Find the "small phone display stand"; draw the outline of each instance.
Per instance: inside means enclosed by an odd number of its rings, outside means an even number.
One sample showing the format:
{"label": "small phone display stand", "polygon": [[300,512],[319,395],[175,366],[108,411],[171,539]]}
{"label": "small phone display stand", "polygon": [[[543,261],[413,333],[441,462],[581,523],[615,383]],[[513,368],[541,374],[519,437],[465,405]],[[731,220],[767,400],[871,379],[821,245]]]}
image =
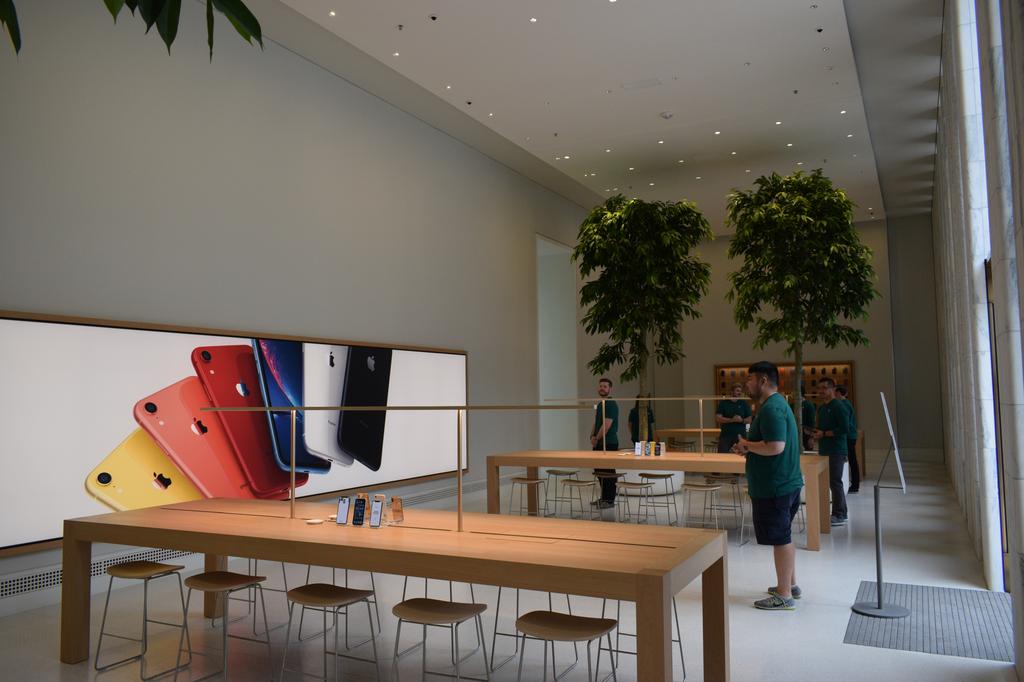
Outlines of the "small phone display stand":
{"label": "small phone display stand", "polygon": [[[890,437],[890,447],[879,473],[874,489],[874,501],[877,592],[877,601],[856,603],[851,607],[854,612],[865,616],[881,618],[903,618],[910,615],[910,611],[902,606],[883,603],[884,587],[882,571],[882,553],[880,503],[880,490],[885,489],[894,489],[906,494],[906,483],[897,444],[897,440],[884,393],[880,393],[881,401],[887,424]],[[881,484],[890,457],[894,458],[899,478],[899,486]]]}

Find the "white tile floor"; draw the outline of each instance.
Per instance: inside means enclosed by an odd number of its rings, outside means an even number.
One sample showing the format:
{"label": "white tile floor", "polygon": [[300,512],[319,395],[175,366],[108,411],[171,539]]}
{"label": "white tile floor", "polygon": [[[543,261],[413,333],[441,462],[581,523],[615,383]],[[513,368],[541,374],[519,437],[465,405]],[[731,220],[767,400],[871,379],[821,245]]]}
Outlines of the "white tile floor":
{"label": "white tile floor", "polygon": [[[731,658],[733,680],[895,680],[1017,680],[1011,664],[863,647],[842,644],[851,605],[861,580],[874,578],[872,492],[866,484],[861,494],[850,497],[850,525],[824,537],[822,552],[798,551],[798,576],[805,595],[795,612],[771,613],[754,610],[750,605],[774,579],[770,550],[750,543],[741,548],[731,541],[729,559]],[[913,465],[908,468],[909,494],[885,491],[883,510],[886,522],[886,578],[891,581],[982,589],[981,573],[942,467]],[[89,665],[64,666],[58,660],[59,608],[47,607],[0,619],[0,680],[137,680],[138,668],[130,665],[99,675]],[[231,641],[232,680],[266,679],[280,667],[284,628],[272,631],[273,659],[269,668],[264,646]],[[700,582],[677,595],[689,681],[702,679],[700,615]],[[396,624],[389,607],[401,598],[402,577],[378,575],[376,581],[384,630],[378,641],[383,679],[391,679],[390,664]],[[131,632],[136,627],[140,588],[127,588],[114,593],[110,626]],[[177,631],[156,626],[151,647],[154,667],[168,663],[178,639]],[[173,621],[177,588],[167,581],[150,594],[155,616]],[[190,621],[196,646],[219,647],[219,631],[212,632],[194,604]],[[437,630],[429,641],[429,666],[443,669],[449,657],[447,634]],[[320,670],[319,641],[303,644],[300,655],[288,659],[311,673]],[[343,680],[378,680],[370,664],[343,662]],[[541,679],[540,644],[529,645],[523,680]],[[277,592],[266,593],[272,628],[286,620],[284,598]],[[492,606],[484,618],[489,648],[496,588],[477,585],[475,595]],[[401,659],[402,679],[419,679],[419,652]],[[574,612],[598,615],[600,601],[574,597]],[[198,659],[185,680],[215,669],[219,659]],[[523,609],[547,607],[546,594],[523,593]],[[622,657],[618,680],[636,680],[634,660]],[[260,564],[272,587],[281,586],[280,565]],[[352,622],[352,637],[366,632],[365,611],[358,610]],[[510,662],[491,677],[496,680],[515,680],[515,664]],[[103,599],[93,599],[93,645],[99,625]],[[306,574],[300,566],[289,566],[289,584],[299,584]],[[483,671],[479,655],[466,662],[464,672],[474,675]],[[483,509],[484,501],[480,494],[466,497],[466,510]],[[624,604],[623,625],[633,632],[631,608]],[[511,639],[498,640],[498,659],[511,648]],[[472,630],[461,634],[465,652],[474,645]],[[447,585],[433,582],[432,595],[447,596]],[[580,666],[565,679],[585,680],[585,666]],[[568,662],[571,648],[559,648],[558,665]],[[502,600],[503,623],[511,616],[511,601]],[[469,599],[468,586],[456,586],[456,599]],[[114,645],[109,653],[127,655],[130,646]],[[353,585],[369,581],[366,574],[352,574]],[[231,626],[241,632],[249,625],[241,620]],[[422,580],[413,580],[413,591],[422,590]],[[321,568],[317,581],[327,578],[329,571]],[[683,679],[678,659],[675,678]],[[403,647],[417,636],[411,632]],[[369,654],[369,645],[356,653]],[[608,671],[605,655],[601,672]],[[291,673],[286,679],[303,679]]]}

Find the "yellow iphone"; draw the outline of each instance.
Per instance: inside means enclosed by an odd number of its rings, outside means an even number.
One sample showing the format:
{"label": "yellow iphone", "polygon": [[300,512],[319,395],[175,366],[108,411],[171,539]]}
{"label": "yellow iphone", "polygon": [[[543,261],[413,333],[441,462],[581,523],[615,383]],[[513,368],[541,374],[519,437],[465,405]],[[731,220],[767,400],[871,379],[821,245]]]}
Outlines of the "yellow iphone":
{"label": "yellow iphone", "polygon": [[137,428],[105,458],[86,478],[85,487],[90,494],[114,510],[121,511],[202,499],[202,494],[143,429]]}

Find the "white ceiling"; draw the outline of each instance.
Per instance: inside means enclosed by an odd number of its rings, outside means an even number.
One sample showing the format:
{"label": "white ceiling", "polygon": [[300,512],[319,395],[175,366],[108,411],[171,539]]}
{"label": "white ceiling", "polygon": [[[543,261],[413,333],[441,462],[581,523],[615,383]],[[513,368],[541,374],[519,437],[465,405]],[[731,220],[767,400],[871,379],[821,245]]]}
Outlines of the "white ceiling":
{"label": "white ceiling", "polygon": [[282,0],[290,7],[593,192],[591,204],[615,192],[652,199],[692,199],[706,213],[716,232],[723,232],[725,197],[733,187],[748,187],[759,174],[821,167],[857,204],[855,220],[884,216],[880,186],[842,0],[515,0],[415,0]]}

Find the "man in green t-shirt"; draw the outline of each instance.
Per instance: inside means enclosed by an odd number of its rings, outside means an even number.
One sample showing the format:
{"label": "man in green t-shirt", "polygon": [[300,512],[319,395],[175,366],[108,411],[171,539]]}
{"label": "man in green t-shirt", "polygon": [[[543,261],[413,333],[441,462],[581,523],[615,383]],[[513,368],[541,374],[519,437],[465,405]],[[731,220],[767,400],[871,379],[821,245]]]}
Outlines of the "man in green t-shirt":
{"label": "man in green t-shirt", "polygon": [[818,381],[818,394],[822,404],[818,411],[817,425],[814,434],[819,443],[819,454],[829,457],[830,486],[832,501],[831,526],[841,526],[847,522],[848,514],[845,491],[843,484],[843,474],[847,459],[847,440],[848,418],[846,410],[835,397],[835,382],[829,377],[824,377]]}
{"label": "man in green t-shirt", "polygon": [[[593,451],[605,450],[611,451],[619,449],[618,436],[618,427],[619,409],[617,403],[612,397],[612,381],[603,376],[598,383],[598,396],[605,400],[603,411],[601,402],[595,405],[595,414],[594,423],[590,435],[590,440]],[[594,504],[601,509],[613,508],[616,492],[617,480],[611,477],[601,478],[602,495],[600,499]],[[594,469],[595,474],[600,472],[615,473],[615,469]]]}
{"label": "man in green t-shirt", "polygon": [[746,426],[752,422],[752,412],[749,402],[743,398],[743,385],[735,382],[732,386],[732,399],[719,401],[716,410],[715,419],[720,428],[720,435],[718,445],[718,452],[723,453],[731,452],[732,448],[740,437],[746,435]]}
{"label": "man in green t-shirt", "polygon": [[801,445],[795,418],[785,398],[778,393],[779,377],[778,367],[768,362],[759,362],[749,367],[745,390],[758,406],[747,437],[740,437],[733,451],[746,456],[746,472],[757,544],[772,545],[777,576],[777,585],[767,589],[770,597],[754,602],[756,608],[767,610],[794,610],[795,600],[803,595],[796,583],[795,566],[795,548],[791,536],[792,522],[800,507],[800,493],[803,483],[800,462]]}
{"label": "man in green t-shirt", "polygon": [[847,451],[850,476],[850,486],[846,493],[851,494],[859,493],[860,479],[860,468],[856,453],[856,446],[858,431],[855,412],[852,403],[847,395],[848,391],[846,386],[837,385],[835,389],[837,399],[846,410],[848,419],[847,438]]}

